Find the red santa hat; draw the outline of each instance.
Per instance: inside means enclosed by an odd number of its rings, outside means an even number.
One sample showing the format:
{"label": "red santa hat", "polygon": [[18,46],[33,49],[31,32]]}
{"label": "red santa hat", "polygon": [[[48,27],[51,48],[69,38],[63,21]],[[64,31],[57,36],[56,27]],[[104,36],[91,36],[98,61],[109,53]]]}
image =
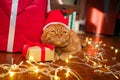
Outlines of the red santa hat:
{"label": "red santa hat", "polygon": [[61,24],[65,26],[67,29],[68,27],[68,18],[66,18],[60,10],[51,10],[48,14],[45,24],[44,28],[43,29],[43,30],[51,24]]}

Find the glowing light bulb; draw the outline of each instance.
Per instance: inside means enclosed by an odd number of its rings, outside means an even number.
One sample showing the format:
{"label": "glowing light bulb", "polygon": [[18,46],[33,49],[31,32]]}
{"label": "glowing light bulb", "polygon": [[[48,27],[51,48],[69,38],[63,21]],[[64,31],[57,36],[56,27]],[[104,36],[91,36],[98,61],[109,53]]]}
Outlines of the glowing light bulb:
{"label": "glowing light bulb", "polygon": [[68,77],[70,72],[70,69],[68,68],[66,73],[66,77]]}
{"label": "glowing light bulb", "polygon": [[92,42],[90,41],[86,42],[90,45]]}
{"label": "glowing light bulb", "polygon": [[41,62],[38,64],[43,65],[43,63]]}
{"label": "glowing light bulb", "polygon": [[11,77],[13,77],[15,73],[16,72],[9,71],[10,78]]}
{"label": "glowing light bulb", "polygon": [[92,38],[89,38],[90,41],[92,41]]}
{"label": "glowing light bulb", "polygon": [[38,73],[39,71],[38,66],[35,66],[35,68],[34,72]]}
{"label": "glowing light bulb", "polygon": [[59,80],[59,77],[57,76],[54,77],[55,80]]}
{"label": "glowing light bulb", "polygon": [[12,71],[13,70],[17,70],[19,68],[18,65],[15,64],[11,66]]}
{"label": "glowing light bulb", "polygon": [[98,48],[99,46],[100,45],[96,44],[95,47]]}
{"label": "glowing light bulb", "polygon": [[69,55],[69,59],[70,59],[74,56],[71,55]]}
{"label": "glowing light bulb", "polygon": [[34,59],[33,55],[32,57],[31,55],[29,58],[30,61],[33,61]]}
{"label": "glowing light bulb", "polygon": [[118,53],[118,49],[115,49],[115,53]]}
{"label": "glowing light bulb", "polygon": [[38,79],[41,79],[41,76],[38,76]]}
{"label": "glowing light bulb", "polygon": [[64,69],[63,68],[63,66],[60,66],[60,70]]}
{"label": "glowing light bulb", "polygon": [[111,49],[114,49],[113,45],[112,47],[111,45]]}
{"label": "glowing light bulb", "polygon": [[31,62],[27,60],[26,62],[30,64]]}
{"label": "glowing light bulb", "polygon": [[68,57],[65,61],[67,64],[69,61]]}
{"label": "glowing light bulb", "polygon": [[96,67],[97,65],[97,64],[94,60],[93,62],[93,66]]}

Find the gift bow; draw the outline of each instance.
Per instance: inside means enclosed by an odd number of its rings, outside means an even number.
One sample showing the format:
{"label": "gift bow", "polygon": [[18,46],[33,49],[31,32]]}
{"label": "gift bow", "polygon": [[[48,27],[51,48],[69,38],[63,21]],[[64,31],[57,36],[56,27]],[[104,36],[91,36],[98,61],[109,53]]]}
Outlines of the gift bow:
{"label": "gift bow", "polygon": [[55,49],[55,46],[51,44],[41,44],[37,42],[27,42],[29,43],[25,44],[23,49],[22,56],[25,57],[26,57],[27,51],[29,47],[38,46],[43,50],[41,50],[42,52],[42,56],[41,61],[44,61],[45,57],[45,47],[46,47],[52,50]]}

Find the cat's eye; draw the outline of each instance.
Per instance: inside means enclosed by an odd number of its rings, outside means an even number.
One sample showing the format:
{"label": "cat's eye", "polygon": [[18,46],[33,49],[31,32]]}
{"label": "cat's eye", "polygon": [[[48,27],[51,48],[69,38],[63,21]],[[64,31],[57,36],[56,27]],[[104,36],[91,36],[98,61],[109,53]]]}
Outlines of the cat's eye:
{"label": "cat's eye", "polygon": [[55,33],[55,30],[52,30],[50,31]]}
{"label": "cat's eye", "polygon": [[65,31],[63,31],[63,33],[68,33]]}

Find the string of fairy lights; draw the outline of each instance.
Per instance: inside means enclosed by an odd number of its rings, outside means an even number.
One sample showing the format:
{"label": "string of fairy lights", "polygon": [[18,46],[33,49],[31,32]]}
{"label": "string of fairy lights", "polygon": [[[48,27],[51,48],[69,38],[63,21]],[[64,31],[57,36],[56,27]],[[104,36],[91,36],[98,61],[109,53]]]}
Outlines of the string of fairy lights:
{"label": "string of fairy lights", "polygon": [[[107,75],[113,75],[116,79],[120,79],[120,69],[116,69],[116,67],[120,67],[120,62],[115,61],[117,62],[114,64],[110,65],[103,63],[109,61],[105,56],[104,58],[104,55],[108,55],[107,54],[104,48],[106,46],[110,48],[112,50],[114,50],[114,54],[116,55],[119,54],[120,50],[120,49],[116,49],[115,47],[107,45],[104,43],[102,42],[104,41],[94,42],[90,37],[89,39],[87,36],[86,41],[90,47],[91,46],[93,47],[90,49],[96,50],[95,55],[89,55],[89,53],[85,51],[82,53],[84,54],[82,58],[79,56],[75,55],[71,55],[67,58],[65,62],[66,62],[66,65],[61,65],[55,64],[55,61],[51,62],[36,62],[32,56],[30,57],[30,61],[26,60],[26,62],[23,62],[23,61],[18,64],[14,64],[14,59],[10,60],[12,61],[11,63],[13,64],[0,64],[0,70],[1,68],[3,72],[0,73],[0,79],[2,78],[6,78],[4,77],[9,76],[11,80],[14,80],[15,75],[20,74],[18,75],[25,73],[29,73],[34,75],[36,74],[40,74],[36,76],[38,80],[42,79],[42,75],[46,75],[44,76],[49,77],[50,80],[61,80],[61,77],[59,75],[60,72],[63,71],[64,71],[65,74],[61,76],[63,77],[69,78],[67,77],[72,76],[76,79],[74,80],[83,80],[81,76],[82,75],[79,75],[75,69],[73,69],[68,65],[70,64],[81,65],[85,65],[85,66],[90,68],[94,70],[94,72],[99,73],[103,73]],[[113,55],[112,60],[116,60],[116,57],[118,56],[114,56]],[[19,78],[18,80],[20,80]],[[76,60],[73,60],[74,59]]]}

